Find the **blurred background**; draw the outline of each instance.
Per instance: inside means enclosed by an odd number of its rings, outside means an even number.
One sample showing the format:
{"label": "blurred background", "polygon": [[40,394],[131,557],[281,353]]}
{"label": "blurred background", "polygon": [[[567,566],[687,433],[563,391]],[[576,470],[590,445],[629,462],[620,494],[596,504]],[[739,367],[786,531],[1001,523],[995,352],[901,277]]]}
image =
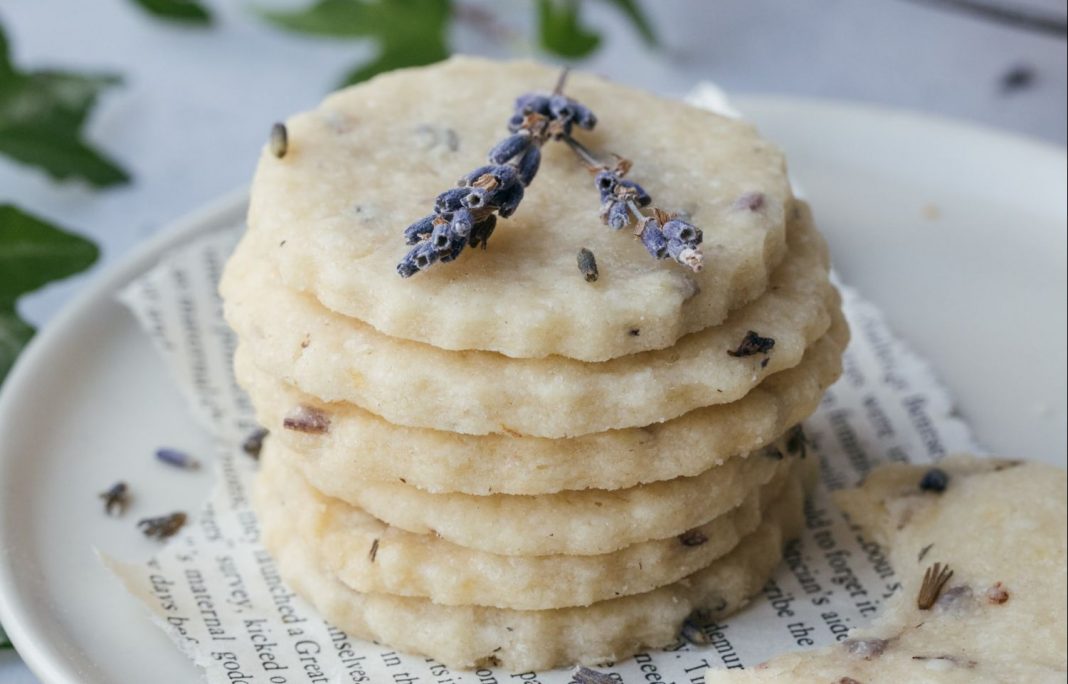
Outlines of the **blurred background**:
{"label": "blurred background", "polygon": [[[1066,0],[249,0],[0,0],[0,383],[23,345],[92,275],[174,219],[248,183],[271,123],[313,106],[331,89],[395,67],[432,62],[458,52],[500,57],[529,56],[599,72],[615,80],[678,97],[706,79],[733,93],[768,93],[855,101],[952,117],[1063,145],[1066,138]],[[36,682],[0,634],[0,684]]]}

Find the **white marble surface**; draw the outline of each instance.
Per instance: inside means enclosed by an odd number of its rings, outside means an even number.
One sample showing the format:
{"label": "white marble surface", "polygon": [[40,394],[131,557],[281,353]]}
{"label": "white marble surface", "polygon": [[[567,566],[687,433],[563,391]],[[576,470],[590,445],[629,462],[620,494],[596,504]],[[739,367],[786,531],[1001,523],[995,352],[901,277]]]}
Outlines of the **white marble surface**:
{"label": "white marble surface", "polygon": [[[303,4],[296,0],[207,0],[219,17],[209,30],[180,28],[145,17],[127,0],[2,0],[0,14],[19,64],[32,67],[61,66],[121,73],[126,83],[106,96],[91,121],[90,137],[134,175],[131,185],[97,193],[78,184],[54,185],[44,175],[0,160],[0,201],[10,201],[94,238],[104,249],[99,270],[173,219],[246,182],[270,123],[293,111],[312,106],[368,48],[358,42],[304,38],[277,31],[254,17],[254,6]],[[625,22],[599,2],[587,2],[589,23],[606,32],[604,50],[581,66],[629,83],[670,94],[681,94],[700,79],[713,79],[734,92],[771,92],[864,101],[937,113],[991,125],[1064,145],[1066,134],[1066,53],[1064,40],[1010,28],[908,0],[645,0],[667,48],[656,54],[645,49]],[[82,276],[46,289],[22,301],[21,310],[33,323],[42,324],[85,282]],[[469,27],[460,27],[452,38],[456,50],[499,56],[530,53],[534,49],[522,37],[494,45]],[[505,22],[523,36],[533,10],[525,0],[490,3]],[[0,653],[0,684],[20,684],[36,681],[12,652]],[[1005,92],[1000,83],[1005,73],[1021,65],[1035,74],[1029,88]],[[1064,0],[1030,0],[1027,4],[1064,13]]]}

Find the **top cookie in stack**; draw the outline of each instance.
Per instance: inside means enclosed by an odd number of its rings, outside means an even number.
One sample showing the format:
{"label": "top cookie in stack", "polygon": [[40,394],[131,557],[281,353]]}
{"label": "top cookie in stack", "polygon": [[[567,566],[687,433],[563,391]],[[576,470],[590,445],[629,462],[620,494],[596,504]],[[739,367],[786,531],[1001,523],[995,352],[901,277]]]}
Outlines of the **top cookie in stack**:
{"label": "top cookie in stack", "polygon": [[[387,75],[329,97],[318,109],[290,119],[284,156],[263,155],[253,188],[248,231],[227,267],[222,284],[227,318],[241,340],[234,365],[264,425],[272,431],[256,496],[266,541],[288,582],[341,628],[460,667],[495,664],[517,670],[612,659],[673,641],[685,619],[734,611],[764,583],[799,516],[801,483],[812,468],[796,425],[814,410],[824,390],[837,376],[848,335],[828,273],[827,252],[806,207],[792,198],[781,155],[747,125],[577,73],[570,76],[565,94],[597,113],[596,128],[572,131],[580,147],[633,160],[632,176],[664,211],[678,212],[703,231],[703,270],[652,257],[629,229],[614,231],[602,224],[595,176],[565,143],[546,141],[537,174],[514,215],[498,221],[486,251],[467,249],[454,260],[401,279],[395,268],[405,254],[404,227],[426,214],[441,192],[485,161],[485,153],[502,137],[517,94],[552,89],[558,73],[530,62],[503,64],[465,58]],[[582,248],[595,254],[598,278],[589,282],[575,265]]]}

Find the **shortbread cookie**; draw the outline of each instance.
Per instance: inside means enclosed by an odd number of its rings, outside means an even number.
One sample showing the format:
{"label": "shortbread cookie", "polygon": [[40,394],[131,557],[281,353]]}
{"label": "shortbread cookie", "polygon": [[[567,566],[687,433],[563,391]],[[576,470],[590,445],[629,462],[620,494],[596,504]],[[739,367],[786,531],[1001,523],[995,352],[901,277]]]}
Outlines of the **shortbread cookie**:
{"label": "shortbread cookie", "polygon": [[[871,628],[857,632],[839,645],[813,652],[784,655],[746,672],[709,671],[707,684],[746,682],[862,682],[866,684],[913,682],[1004,682],[1064,682],[1068,667],[1066,567],[1066,479],[1064,471],[1047,465],[955,456],[938,463],[948,480],[922,466],[890,465],[875,471],[860,488],[839,493],[837,500],[864,530],[889,548],[891,560],[903,586]],[[924,572],[936,563],[948,566],[953,572],[941,590],[923,595]],[[934,602],[927,610],[920,607],[926,597]]]}
{"label": "shortbread cookie", "polygon": [[[736,401],[770,374],[798,365],[806,348],[828,330],[839,300],[827,277],[827,250],[822,238],[808,221],[799,221],[790,228],[791,253],[773,277],[770,291],[734,314],[723,325],[691,334],[669,349],[632,355],[594,364],[556,357],[544,359],[512,359],[493,352],[451,352],[382,335],[366,324],[327,312],[310,297],[298,295],[280,286],[272,267],[246,236],[226,267],[222,285],[227,318],[260,368],[325,401],[349,401],[396,424],[471,434],[506,433],[557,438],[662,422],[699,407]],[[750,330],[775,340],[771,352],[733,357]]]}
{"label": "shortbread cookie", "polygon": [[[235,374],[252,399],[260,423],[304,460],[306,468],[318,470],[318,478],[335,482],[340,489],[353,489],[368,481],[405,482],[426,491],[477,494],[546,494],[568,489],[622,489],[645,483],[696,475],[722,463],[730,457],[762,447],[813,413],[824,391],[841,373],[841,355],[848,339],[848,328],[838,312],[831,331],[808,349],[800,365],[771,376],[737,402],[698,409],[665,423],[592,434],[564,440],[497,435],[475,436],[394,425],[350,403],[322,403],[258,370],[240,346],[235,357]],[[324,432],[309,433],[284,427],[285,418],[303,405],[323,413],[330,425]]]}
{"label": "shortbread cookie", "polygon": [[799,497],[788,495],[770,508],[766,520],[729,554],[683,580],[649,592],[598,602],[586,607],[528,611],[471,606],[439,606],[426,599],[355,592],[324,569],[320,547],[302,535],[285,509],[261,498],[257,501],[265,546],[277,560],[280,573],[288,586],[313,604],[324,618],[354,637],[374,640],[396,649],[427,655],[454,669],[496,665],[515,673],[579,663],[591,664],[624,658],[644,648],[673,644],[684,619],[695,609],[707,609],[709,618],[718,619],[741,608],[752,594],[758,592],[781,558],[782,541],[795,535],[802,515]]}
{"label": "shortbread cookie", "polygon": [[[351,588],[361,592],[425,597],[440,605],[474,605],[531,610],[588,605],[601,600],[649,591],[679,580],[703,568],[733,549],[742,537],[754,531],[761,521],[762,511],[780,496],[800,495],[798,487],[787,487],[801,478],[794,466],[779,471],[767,484],[748,495],[738,507],[678,537],[635,544],[609,554],[590,556],[500,556],[458,546],[433,535],[418,535],[386,525],[356,507],[323,495],[308,485],[298,471],[276,458],[269,448],[264,453],[257,487],[266,505],[283,508],[304,539],[319,548],[323,567]],[[804,466],[815,461],[797,461]]]}
{"label": "shortbread cookie", "polygon": [[800,457],[769,446],[746,457],[733,458],[697,476],[657,482],[620,490],[565,491],[544,495],[474,495],[451,493],[431,494],[404,483],[365,483],[353,489],[344,489],[307,466],[300,456],[273,442],[270,447],[287,463],[299,467],[312,486],[327,495],[348,502],[390,525],[418,534],[435,534],[457,545],[501,555],[595,555],[613,552],[635,543],[672,537],[704,524],[741,504],[748,494],[769,481],[780,470],[787,468],[786,459]]}
{"label": "shortbread cookie", "polygon": [[[515,98],[526,91],[551,91],[559,72],[530,62],[502,63],[458,57],[430,67],[395,71],[328,97],[319,108],[288,120],[288,153],[280,159],[264,151],[252,189],[249,226],[262,239],[288,287],[315,294],[328,308],[368,322],[388,336],[421,341],[440,348],[492,350],[520,358],[556,354],[593,362],[672,345],[681,335],[720,323],[731,310],[759,296],[784,252],[784,218],[792,206],[782,154],[746,124],[578,73],[569,76],[566,93],[590,106],[600,119],[594,132],[578,131],[575,136],[596,150],[624,155],[635,162],[630,176],[650,191],[655,205],[669,211],[685,211],[704,233],[705,269],[697,275],[671,262],[653,260],[627,231],[613,232],[598,219],[600,200],[591,175],[562,142],[545,145],[540,170],[514,217],[499,222],[486,251],[469,249],[457,260],[406,280],[396,275],[395,266],[406,253],[403,229],[431,211],[435,196],[455,185],[457,178],[484,164],[488,150],[504,136]],[[583,246],[594,251],[601,276],[594,284],[586,282],[576,267],[576,254]]]}

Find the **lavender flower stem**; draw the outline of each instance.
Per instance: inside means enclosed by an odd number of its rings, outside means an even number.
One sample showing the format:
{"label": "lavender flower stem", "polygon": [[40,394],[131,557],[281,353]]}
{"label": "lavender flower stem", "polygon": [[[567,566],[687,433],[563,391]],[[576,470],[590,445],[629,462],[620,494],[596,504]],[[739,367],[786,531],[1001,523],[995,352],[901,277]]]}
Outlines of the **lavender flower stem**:
{"label": "lavender flower stem", "polygon": [[564,142],[590,167],[601,167],[605,164],[600,160],[583,144],[574,138],[568,135],[563,137]]}

